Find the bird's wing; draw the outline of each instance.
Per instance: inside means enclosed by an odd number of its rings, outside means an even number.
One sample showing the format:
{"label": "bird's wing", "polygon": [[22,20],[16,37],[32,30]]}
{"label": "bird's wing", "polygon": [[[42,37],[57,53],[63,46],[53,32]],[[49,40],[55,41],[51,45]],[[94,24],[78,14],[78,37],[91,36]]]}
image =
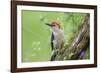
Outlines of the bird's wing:
{"label": "bird's wing", "polygon": [[51,40],[51,45],[52,51],[54,48],[54,43],[53,45],[54,35],[52,31]]}

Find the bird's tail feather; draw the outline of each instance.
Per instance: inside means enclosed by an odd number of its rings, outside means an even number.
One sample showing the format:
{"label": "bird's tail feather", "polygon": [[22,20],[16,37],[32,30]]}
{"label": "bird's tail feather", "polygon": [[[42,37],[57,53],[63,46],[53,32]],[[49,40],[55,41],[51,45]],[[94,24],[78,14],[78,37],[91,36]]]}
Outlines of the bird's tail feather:
{"label": "bird's tail feather", "polygon": [[58,51],[57,51],[53,52],[53,53],[51,57],[51,61],[54,61],[56,57],[56,56],[58,53]]}

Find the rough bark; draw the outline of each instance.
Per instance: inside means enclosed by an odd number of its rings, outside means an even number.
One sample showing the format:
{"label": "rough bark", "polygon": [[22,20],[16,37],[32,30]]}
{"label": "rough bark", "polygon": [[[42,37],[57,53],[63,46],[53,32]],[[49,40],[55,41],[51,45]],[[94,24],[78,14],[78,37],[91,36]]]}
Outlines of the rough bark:
{"label": "rough bark", "polygon": [[89,49],[89,44],[90,38],[89,31],[90,33],[89,29],[90,25],[89,27],[89,16],[88,13],[86,17],[85,17],[80,29],[79,32],[76,37],[75,36],[72,42],[69,46],[70,47],[64,47],[61,51],[60,49],[57,55],[56,54],[55,60],[72,60],[83,59],[86,53],[86,50]]}

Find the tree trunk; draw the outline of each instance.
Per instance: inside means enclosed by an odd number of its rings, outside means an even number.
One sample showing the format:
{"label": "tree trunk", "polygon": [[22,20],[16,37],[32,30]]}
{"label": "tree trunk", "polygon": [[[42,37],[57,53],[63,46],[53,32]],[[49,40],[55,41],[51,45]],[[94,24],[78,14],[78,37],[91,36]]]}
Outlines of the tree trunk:
{"label": "tree trunk", "polygon": [[90,42],[89,43],[90,39],[89,31],[90,33],[89,28],[90,26],[89,25],[90,21],[89,23],[89,17],[88,13],[86,17],[85,17],[80,29],[78,34],[77,35],[73,40],[71,44],[70,43],[69,47],[64,47],[61,51],[60,49],[57,55],[56,54],[55,60],[73,60],[84,59],[84,57],[86,54],[86,50],[88,49],[89,51],[89,44]]}

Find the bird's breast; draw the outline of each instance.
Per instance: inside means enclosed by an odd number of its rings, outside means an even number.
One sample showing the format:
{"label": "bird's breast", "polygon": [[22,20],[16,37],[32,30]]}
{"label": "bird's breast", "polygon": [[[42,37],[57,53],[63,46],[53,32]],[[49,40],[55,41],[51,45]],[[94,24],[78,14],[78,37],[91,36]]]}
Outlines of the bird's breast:
{"label": "bird's breast", "polygon": [[64,40],[64,34],[60,32],[58,33],[53,33],[54,35],[54,41],[58,43],[61,42],[65,41]]}

